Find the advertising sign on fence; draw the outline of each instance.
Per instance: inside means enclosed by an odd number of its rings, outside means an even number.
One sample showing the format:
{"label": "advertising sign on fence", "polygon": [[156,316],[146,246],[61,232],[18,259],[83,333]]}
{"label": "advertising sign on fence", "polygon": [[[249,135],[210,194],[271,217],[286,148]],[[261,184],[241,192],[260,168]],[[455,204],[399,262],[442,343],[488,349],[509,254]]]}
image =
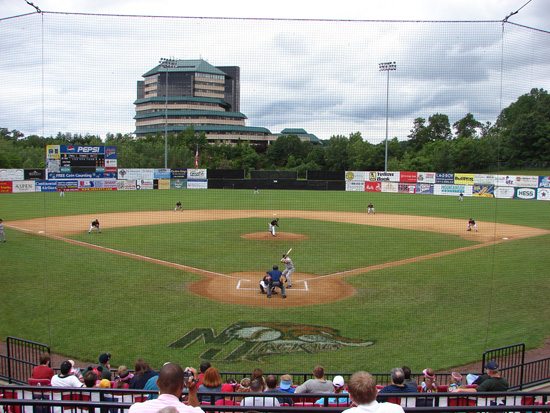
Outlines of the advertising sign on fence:
{"label": "advertising sign on fence", "polygon": [[435,183],[438,184],[454,184],[454,173],[436,173],[435,176]]}
{"label": "advertising sign on fence", "polygon": [[416,184],[399,183],[398,186],[398,193],[407,193],[414,194],[416,191]]}
{"label": "advertising sign on fence", "polygon": [[186,179],[171,179],[170,182],[170,189],[184,189],[187,187],[187,183]]}
{"label": "advertising sign on fence", "polygon": [[550,201],[550,189],[544,188],[539,188],[537,192],[537,200],[548,201]]}
{"label": "advertising sign on fence", "polygon": [[187,172],[187,179],[190,180],[206,180],[207,178],[207,170],[205,169],[188,169]]}
{"label": "advertising sign on fence", "polygon": [[436,184],[434,187],[434,195],[445,195],[458,196],[461,192],[465,196],[472,196],[472,186],[456,185],[440,185]]}
{"label": "advertising sign on fence", "polygon": [[400,172],[376,172],[376,180],[378,181],[382,181],[399,182],[400,176]]}
{"label": "advertising sign on fence", "polygon": [[366,182],[357,180],[352,180],[350,181],[346,180],[346,191],[365,191],[364,187]]}
{"label": "advertising sign on fence", "polygon": [[400,174],[400,179],[399,177],[400,182],[415,183],[417,182],[418,173],[416,172],[401,171]]}
{"label": "advertising sign on fence", "polygon": [[435,183],[436,179],[436,174],[433,172],[418,172],[417,175],[417,183]]}
{"label": "advertising sign on fence", "polygon": [[206,180],[198,181],[200,180],[187,180],[187,188],[190,189],[207,189],[208,187],[208,181]]}
{"label": "advertising sign on fence", "polygon": [[170,169],[154,169],[154,179],[169,179],[171,178],[171,174]]}
{"label": "advertising sign on fence", "polygon": [[150,190],[154,189],[154,180],[137,180],[136,183],[136,189],[143,190]]}
{"label": "advertising sign on fence", "polygon": [[35,192],[35,181],[14,181],[12,187],[12,193],[24,193]]}
{"label": "advertising sign on fence", "polygon": [[494,191],[495,187],[494,186],[474,185],[473,187],[473,191],[472,196],[477,197],[486,197],[493,198],[494,196]]}
{"label": "advertising sign on fence", "polygon": [[515,192],[515,188],[513,187],[502,186],[500,187],[495,187],[494,194],[496,199],[497,198],[503,198],[510,199],[514,198]]}
{"label": "advertising sign on fence", "polygon": [[3,181],[21,181],[25,179],[24,174],[24,170],[22,169],[0,169],[0,180]]}
{"label": "advertising sign on fence", "polygon": [[171,179],[187,179],[187,169],[171,169],[170,171],[171,175]]}
{"label": "advertising sign on fence", "polygon": [[466,185],[474,185],[474,174],[464,173],[455,173],[454,176],[454,182],[455,184]]}
{"label": "advertising sign on fence", "polygon": [[118,179],[128,180],[147,179],[154,179],[154,169],[118,169]]}
{"label": "advertising sign on fence", "polygon": [[536,199],[537,195],[537,190],[534,188],[514,188],[516,189],[515,198],[520,199]]}
{"label": "advertising sign on fence", "polygon": [[381,192],[382,186],[381,182],[365,182],[364,186],[364,190],[370,192]]}
{"label": "advertising sign on fence", "polygon": [[120,190],[135,190],[136,188],[136,181],[134,180],[118,180],[117,183],[117,189]]}
{"label": "advertising sign on fence", "polygon": [[39,180],[35,181],[35,192],[57,192],[57,183],[54,181]]}
{"label": "advertising sign on fence", "polygon": [[477,185],[484,185],[495,186],[495,175],[479,174],[475,174],[474,177],[474,184]]}
{"label": "advertising sign on fence", "polygon": [[12,191],[12,181],[0,181],[0,193],[11,193]]}
{"label": "advertising sign on fence", "polygon": [[57,187],[59,190],[70,191],[78,191],[78,181],[76,180],[64,180],[62,181],[58,181],[57,183]]}
{"label": "advertising sign on fence", "polygon": [[422,194],[433,195],[434,193],[434,184],[426,183],[417,183],[416,186],[416,194]]}
{"label": "advertising sign on fence", "polygon": [[398,191],[398,183],[394,182],[382,182],[382,192],[393,193],[397,193]]}
{"label": "advertising sign on fence", "polygon": [[345,176],[346,181],[363,181],[369,180],[369,172],[367,171],[346,171]]}
{"label": "advertising sign on fence", "polygon": [[539,179],[538,187],[541,188],[550,188],[550,176],[540,176]]}

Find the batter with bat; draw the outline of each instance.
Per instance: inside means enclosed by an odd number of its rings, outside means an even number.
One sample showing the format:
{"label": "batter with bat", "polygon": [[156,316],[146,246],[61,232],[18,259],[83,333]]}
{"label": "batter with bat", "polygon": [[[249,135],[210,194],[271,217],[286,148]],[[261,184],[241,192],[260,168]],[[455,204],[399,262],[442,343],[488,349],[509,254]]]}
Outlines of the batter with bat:
{"label": "batter with bat", "polygon": [[289,255],[292,250],[292,248],[290,248],[286,254],[285,252],[282,256],[281,263],[285,264],[285,269],[281,275],[287,279],[287,288],[291,288],[291,278],[290,278],[292,274],[295,270],[295,268],[291,259],[288,255]]}

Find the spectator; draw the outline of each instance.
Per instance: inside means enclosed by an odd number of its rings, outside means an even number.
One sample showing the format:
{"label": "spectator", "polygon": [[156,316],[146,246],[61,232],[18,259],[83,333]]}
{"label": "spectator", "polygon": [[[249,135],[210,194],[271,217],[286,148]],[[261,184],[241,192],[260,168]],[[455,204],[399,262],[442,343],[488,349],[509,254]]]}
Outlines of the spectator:
{"label": "spectator", "polygon": [[47,379],[51,380],[55,374],[54,370],[50,366],[50,356],[47,352],[40,355],[40,365],[33,368],[31,376],[34,379]]}
{"label": "spectator", "polygon": [[111,384],[110,380],[106,379],[101,379],[99,383],[99,388],[111,388]]}
{"label": "spectator", "polygon": [[281,378],[279,389],[282,391],[289,393],[294,393],[296,388],[292,387],[292,376],[287,374],[283,375]]}
{"label": "spectator", "polygon": [[394,368],[391,372],[391,378],[392,384],[384,387],[379,391],[379,395],[377,398],[378,402],[383,402],[387,401],[387,397],[380,396],[380,394],[389,393],[416,393],[418,389],[404,384],[404,371],[400,368]]}
{"label": "spectator", "polygon": [[199,376],[199,380],[197,383],[197,389],[199,388],[202,383],[204,376],[204,374],[208,368],[212,367],[211,366],[210,362],[206,361],[205,361],[201,363],[199,368],[200,372]]}
{"label": "spectator", "polygon": [[[166,363],[160,370],[157,381],[159,389],[159,397],[156,399],[134,404],[129,408],[129,413],[152,413],[168,407],[174,407],[179,413],[199,413],[204,411],[199,407],[199,402],[197,397],[196,380],[198,380],[198,375],[195,369],[188,368],[194,374],[194,379],[190,378],[186,383],[183,369],[178,365],[174,363]],[[188,405],[183,404],[180,400],[185,387],[188,388]]]}
{"label": "spectator", "polygon": [[134,375],[128,371],[126,366],[123,365],[118,367],[117,373],[114,384],[114,387],[120,389],[120,388],[124,389],[128,389],[129,387],[130,380],[132,379]]}
{"label": "spectator", "polygon": [[292,407],[293,403],[293,402],[292,398],[283,396],[288,393],[277,388],[277,378],[273,375],[269,375],[266,379],[266,388],[265,393],[277,393],[282,394],[284,395],[282,396],[277,397],[277,401],[278,400],[280,404],[284,403]]}
{"label": "spectator", "polygon": [[223,392],[229,394],[225,395],[222,399],[216,401],[214,405],[237,405],[240,403],[237,403],[234,399],[234,394],[233,394],[235,390],[234,386],[231,384],[227,383],[222,385],[221,390]]}
{"label": "spectator", "polygon": [[421,388],[420,392],[423,393],[430,393],[437,392],[438,390],[438,386],[435,380],[436,379],[435,372],[432,368],[427,368],[423,370],[424,378],[424,380],[421,384]]}
{"label": "spectator", "polygon": [[399,405],[391,403],[380,403],[376,401],[377,388],[376,387],[376,381],[372,375],[364,371],[360,371],[352,375],[348,383],[348,387],[350,398],[357,406],[344,411],[344,413],[404,413],[403,408]]}
{"label": "spectator", "polygon": [[[239,386],[237,390],[237,393],[249,393],[251,392],[250,388],[250,384],[251,380],[248,378],[243,378],[241,381]],[[235,401],[239,403],[243,400],[243,397],[235,397]]]}
{"label": "spectator", "polygon": [[411,378],[411,371],[410,367],[406,366],[402,366],[402,369],[404,373],[405,381],[404,379],[404,384],[414,388],[418,388],[418,386],[415,380],[416,379]]}
{"label": "spectator", "polygon": [[[349,394],[345,389],[344,391],[345,383],[343,376],[335,376],[332,382],[334,389],[334,394]],[[349,397],[329,397],[327,403],[330,404],[346,405],[349,401]],[[321,398],[314,402],[316,403],[314,404],[322,406],[325,404],[325,398]]]}
{"label": "spectator", "polygon": [[304,393],[333,393],[333,385],[331,381],[324,378],[324,368],[321,366],[316,366],[313,371],[314,378],[307,381],[295,389],[295,394]]}
{"label": "spectator", "polygon": [[70,373],[70,374],[74,375],[82,382],[84,381],[83,376],[83,375],[78,367],[75,367],[75,362],[72,360],[67,360],[71,363],[72,367]]}
{"label": "spectator", "polygon": [[53,387],[82,387],[83,385],[78,378],[74,375],[70,373],[72,368],[72,364],[67,360],[61,364],[60,369],[60,374],[52,376],[51,385]]}
{"label": "spectator", "polygon": [[493,361],[489,361],[485,366],[487,370],[487,374],[489,378],[485,380],[479,385],[475,388],[459,388],[454,391],[456,392],[504,392],[508,390],[509,384],[506,379],[502,377],[499,371],[499,367],[497,363]]}
{"label": "spectator", "polygon": [[255,368],[253,371],[250,379],[251,381],[255,379],[256,378],[260,379],[260,380],[262,384],[262,392],[266,390],[267,386],[265,380],[263,376],[263,372],[261,368]]}
{"label": "spectator", "polygon": [[101,378],[111,380],[110,364],[109,364],[111,356],[109,353],[104,353],[99,356],[99,364],[93,364],[87,367],[86,371],[92,370],[96,370],[101,372]]}
{"label": "spectator", "polygon": [[93,370],[89,370],[87,371],[86,371],[83,377],[85,387],[90,388],[95,388],[99,387],[99,382],[98,377],[95,371]]}
{"label": "spectator", "polygon": [[[260,406],[279,407],[280,404],[276,397],[269,397],[254,396],[250,397],[246,397],[241,401],[240,405],[248,407]],[[256,378],[250,381],[250,387],[251,393],[262,393],[262,384],[260,379]]]}
{"label": "spectator", "polygon": [[451,375],[450,379],[450,383],[447,389],[448,392],[453,392],[460,388],[464,387],[462,382],[463,378],[461,374],[457,372],[452,372]]}
{"label": "spectator", "polygon": [[146,361],[142,359],[136,360],[134,371],[134,377],[130,381],[130,389],[143,389],[150,378],[155,376],[159,373],[153,370]]}
{"label": "spectator", "polygon": [[[204,375],[203,382],[198,389],[199,393],[212,392],[221,392],[222,382],[221,375],[216,367],[209,367],[206,371]],[[201,402],[211,402],[212,404],[216,401],[222,399],[222,395],[216,396],[212,402],[212,396],[208,395],[200,395],[199,398]]]}

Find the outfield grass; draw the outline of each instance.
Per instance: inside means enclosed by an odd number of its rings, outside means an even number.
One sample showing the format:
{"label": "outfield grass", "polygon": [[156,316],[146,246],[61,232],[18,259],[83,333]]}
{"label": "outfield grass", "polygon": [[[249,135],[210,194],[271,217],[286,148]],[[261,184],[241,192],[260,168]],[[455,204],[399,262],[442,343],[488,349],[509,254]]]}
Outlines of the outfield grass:
{"label": "outfield grass", "polygon": [[[417,372],[426,367],[441,369],[478,360],[485,349],[524,342],[530,347],[540,346],[548,334],[547,271],[549,236],[535,237],[347,277],[346,281],[355,287],[358,294],[337,302],[285,309],[269,309],[220,303],[189,293],[186,288],[201,277],[195,274],[7,229],[8,243],[1,246],[0,337],[13,336],[50,344],[53,351],[92,362],[105,350],[113,354],[112,365],[132,364],[141,356],[158,368],[167,360],[198,366],[200,354],[213,346],[197,342],[185,350],[166,347],[193,328],[213,328],[217,334],[232,323],[261,322],[289,322],[337,329],[344,338],[376,342],[370,347],[345,347],[341,350],[313,353],[291,353],[267,357],[262,361],[214,361],[224,371],[250,371],[259,364],[265,371],[308,371],[319,362],[330,372],[365,370],[384,373],[397,365],[408,364]],[[0,194],[0,210],[6,225],[13,219],[59,215],[169,209],[180,199],[187,209],[234,209],[363,211],[371,200],[379,212],[485,220],[550,228],[545,202],[467,198],[460,204],[456,198],[414,195],[300,191],[263,191],[257,196],[250,191],[188,190],[183,191],[128,191],[85,193],[68,193],[63,199],[54,194]],[[218,272],[262,271],[280,257],[281,244],[241,239],[239,234],[265,230],[266,222],[260,219],[243,219],[110,229],[100,236],[83,233],[72,238]],[[450,235],[297,219],[282,220],[280,229],[309,235],[292,254],[298,272],[325,274],[472,244]],[[218,357],[227,357],[241,342],[227,343]]]}

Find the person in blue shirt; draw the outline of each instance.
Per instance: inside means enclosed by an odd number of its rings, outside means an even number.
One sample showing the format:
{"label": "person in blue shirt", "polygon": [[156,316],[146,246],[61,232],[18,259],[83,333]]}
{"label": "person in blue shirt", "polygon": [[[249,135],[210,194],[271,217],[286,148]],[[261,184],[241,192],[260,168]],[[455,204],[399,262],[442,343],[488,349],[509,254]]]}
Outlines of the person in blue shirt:
{"label": "person in blue shirt", "polygon": [[272,291],[274,287],[279,287],[281,290],[283,300],[286,297],[284,284],[281,279],[283,273],[279,270],[277,265],[273,265],[273,270],[268,272],[268,276],[272,277],[270,278],[269,287],[267,291],[267,298],[271,298]]}

